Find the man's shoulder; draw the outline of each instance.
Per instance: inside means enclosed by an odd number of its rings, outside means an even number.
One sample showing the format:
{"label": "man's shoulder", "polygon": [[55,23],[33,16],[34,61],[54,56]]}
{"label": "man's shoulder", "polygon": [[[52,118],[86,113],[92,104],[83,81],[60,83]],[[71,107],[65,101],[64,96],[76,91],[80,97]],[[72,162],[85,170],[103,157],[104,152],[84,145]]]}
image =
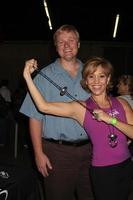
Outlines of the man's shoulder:
{"label": "man's shoulder", "polygon": [[42,68],[41,71],[46,74],[52,73],[55,69],[56,67],[56,62],[57,61],[53,62]]}

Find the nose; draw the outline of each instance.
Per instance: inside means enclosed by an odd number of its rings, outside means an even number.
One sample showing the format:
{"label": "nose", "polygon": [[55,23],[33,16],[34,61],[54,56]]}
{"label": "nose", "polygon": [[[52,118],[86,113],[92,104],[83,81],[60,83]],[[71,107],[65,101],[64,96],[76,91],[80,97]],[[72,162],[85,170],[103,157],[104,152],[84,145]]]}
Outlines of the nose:
{"label": "nose", "polygon": [[64,43],[64,47],[69,47],[70,45],[68,41],[65,41]]}
{"label": "nose", "polygon": [[94,83],[99,83],[99,77],[97,76],[95,76],[94,81]]}

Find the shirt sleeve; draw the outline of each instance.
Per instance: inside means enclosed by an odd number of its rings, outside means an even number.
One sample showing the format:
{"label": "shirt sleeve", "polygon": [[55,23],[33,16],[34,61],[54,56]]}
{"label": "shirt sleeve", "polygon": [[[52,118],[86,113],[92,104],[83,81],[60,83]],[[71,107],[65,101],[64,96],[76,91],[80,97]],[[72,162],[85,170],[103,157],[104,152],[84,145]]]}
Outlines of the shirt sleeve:
{"label": "shirt sleeve", "polygon": [[[34,102],[31,97],[29,93],[30,92],[27,92],[26,96],[21,106],[19,111],[23,114],[31,118],[34,118],[38,120],[42,120],[43,119],[45,115],[38,111],[37,107],[35,106]],[[34,81],[38,88],[39,88],[39,84],[41,85],[39,82],[39,76],[37,76],[34,80]]]}

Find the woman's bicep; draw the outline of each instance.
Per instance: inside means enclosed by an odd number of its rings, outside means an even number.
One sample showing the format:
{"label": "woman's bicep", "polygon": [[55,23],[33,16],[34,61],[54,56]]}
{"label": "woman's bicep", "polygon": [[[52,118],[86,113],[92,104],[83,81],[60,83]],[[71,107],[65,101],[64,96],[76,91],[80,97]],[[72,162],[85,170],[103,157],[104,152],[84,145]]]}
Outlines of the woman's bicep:
{"label": "woman's bicep", "polygon": [[75,110],[74,108],[75,102],[50,102],[52,103],[48,103],[47,108],[45,111],[45,113],[52,114],[52,115],[61,116],[65,117],[74,118],[75,114],[74,115]]}

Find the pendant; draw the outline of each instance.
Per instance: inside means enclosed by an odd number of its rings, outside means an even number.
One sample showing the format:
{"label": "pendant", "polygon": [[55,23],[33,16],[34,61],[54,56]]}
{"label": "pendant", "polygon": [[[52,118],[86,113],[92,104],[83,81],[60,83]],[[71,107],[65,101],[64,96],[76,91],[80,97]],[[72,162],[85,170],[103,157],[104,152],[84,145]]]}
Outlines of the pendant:
{"label": "pendant", "polygon": [[110,133],[108,137],[109,139],[109,144],[112,148],[116,147],[118,142],[117,139],[117,135],[113,133]]}

